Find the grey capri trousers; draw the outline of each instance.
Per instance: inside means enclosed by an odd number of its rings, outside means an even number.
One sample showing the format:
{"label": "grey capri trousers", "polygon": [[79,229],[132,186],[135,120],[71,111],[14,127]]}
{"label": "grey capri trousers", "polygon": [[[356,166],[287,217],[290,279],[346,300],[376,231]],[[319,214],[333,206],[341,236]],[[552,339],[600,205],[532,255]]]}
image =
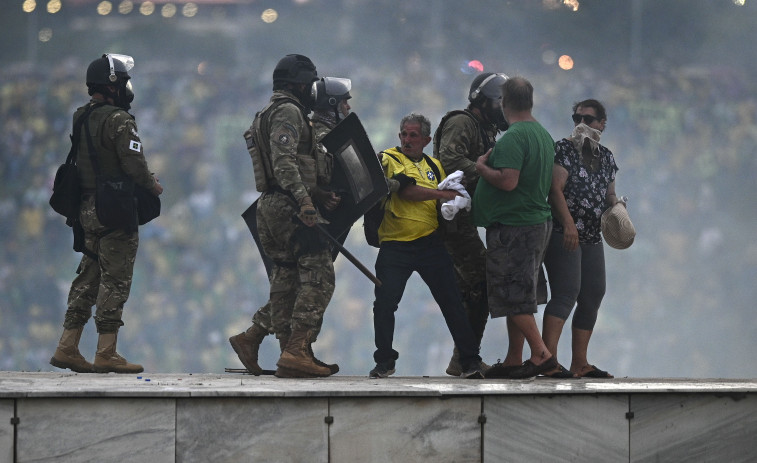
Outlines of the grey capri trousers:
{"label": "grey capri trousers", "polygon": [[550,288],[550,299],[545,309],[545,314],[567,320],[575,304],[576,308],[572,323],[573,328],[592,331],[595,325],[599,308],[606,290],[606,275],[603,243],[591,244],[580,243],[578,248],[570,252],[563,248],[563,233],[552,232],[544,261]]}

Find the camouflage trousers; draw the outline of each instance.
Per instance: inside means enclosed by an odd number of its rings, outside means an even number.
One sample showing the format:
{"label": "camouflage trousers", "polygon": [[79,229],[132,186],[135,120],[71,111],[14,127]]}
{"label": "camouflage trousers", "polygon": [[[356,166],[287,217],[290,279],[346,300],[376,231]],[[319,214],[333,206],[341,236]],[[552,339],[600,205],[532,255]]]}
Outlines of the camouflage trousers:
{"label": "camouflage trousers", "polygon": [[522,314],[532,314],[537,312],[538,289],[541,269],[552,228],[552,220],[541,224],[530,226],[512,226],[500,225],[488,227],[486,232],[487,252],[487,260],[486,264],[487,274],[488,300],[492,318]]}
{"label": "camouflage trousers", "polygon": [[270,295],[268,303],[253,316],[253,322],[266,329],[275,332],[278,338],[287,338],[293,330],[307,330],[309,342],[314,342],[320,331],[325,311],[334,291],[335,283],[335,276],[333,264],[328,244],[315,228],[307,227],[293,220],[298,209],[293,200],[284,194],[276,193],[267,193],[259,200],[257,212],[258,231],[262,247],[274,263],[270,279]]}
{"label": "camouflage trousers", "polygon": [[460,211],[452,222],[440,219],[440,228],[444,245],[453,260],[458,285],[463,299],[463,303],[470,323],[476,336],[480,341],[489,315],[486,287],[486,249],[474,224],[469,213],[465,211]]}
{"label": "camouflage trousers", "polygon": [[138,232],[127,232],[120,230],[109,230],[100,223],[96,216],[94,195],[82,201],[80,220],[85,233],[85,247],[97,255],[97,260],[83,254],[79,267],[79,275],[73,280],[68,297],[68,308],[65,315],[64,328],[73,329],[85,325],[92,315],[92,305],[97,306],[94,317],[98,333],[114,333],[123,325],[122,318],[123,307],[129,296],[132,281],[133,269],[139,242]]}

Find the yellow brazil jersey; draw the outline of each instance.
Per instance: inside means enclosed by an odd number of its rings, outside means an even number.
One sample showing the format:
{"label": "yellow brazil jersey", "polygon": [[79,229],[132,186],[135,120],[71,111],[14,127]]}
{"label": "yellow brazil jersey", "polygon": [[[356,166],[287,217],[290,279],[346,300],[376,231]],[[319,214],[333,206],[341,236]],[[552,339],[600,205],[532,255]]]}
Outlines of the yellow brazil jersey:
{"label": "yellow brazil jersey", "polygon": [[[437,200],[421,201],[408,201],[401,199],[397,193],[392,193],[385,205],[385,215],[378,231],[379,241],[411,241],[432,234],[438,227]],[[403,174],[416,180],[416,185],[427,188],[436,189],[438,185],[446,175],[438,160],[427,156],[416,163],[403,154],[398,148],[392,148],[384,151],[392,156],[384,154],[382,158],[382,163],[386,177],[390,178],[397,174]],[[434,162],[442,178],[438,178],[434,171],[428,164],[427,160]]]}

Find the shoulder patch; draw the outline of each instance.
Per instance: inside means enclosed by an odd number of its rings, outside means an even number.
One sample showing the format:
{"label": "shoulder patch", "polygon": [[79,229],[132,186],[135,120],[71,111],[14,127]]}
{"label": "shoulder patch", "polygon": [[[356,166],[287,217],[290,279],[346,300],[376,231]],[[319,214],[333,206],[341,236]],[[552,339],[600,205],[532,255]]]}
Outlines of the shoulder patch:
{"label": "shoulder patch", "polygon": [[131,140],[130,139],[129,145],[129,149],[133,151],[140,152],[141,152],[141,144],[139,141]]}
{"label": "shoulder patch", "polygon": [[276,134],[271,138],[274,140],[279,144],[285,146],[290,144],[291,140],[291,135],[286,132],[283,131]]}
{"label": "shoulder patch", "polygon": [[294,140],[298,138],[298,131],[293,125],[289,123],[285,123],[279,130],[272,135],[271,140],[276,142],[278,144],[284,146],[291,144]]}

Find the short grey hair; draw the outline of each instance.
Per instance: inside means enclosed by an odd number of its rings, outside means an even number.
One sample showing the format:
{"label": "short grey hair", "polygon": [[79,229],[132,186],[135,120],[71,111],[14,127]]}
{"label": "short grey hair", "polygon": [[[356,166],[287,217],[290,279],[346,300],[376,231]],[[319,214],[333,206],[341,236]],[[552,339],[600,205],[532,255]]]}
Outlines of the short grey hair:
{"label": "short grey hair", "polygon": [[424,136],[431,136],[431,124],[429,119],[423,115],[415,113],[412,113],[403,117],[400,123],[400,130],[401,132],[406,123],[410,122],[419,124],[421,128],[421,134]]}

